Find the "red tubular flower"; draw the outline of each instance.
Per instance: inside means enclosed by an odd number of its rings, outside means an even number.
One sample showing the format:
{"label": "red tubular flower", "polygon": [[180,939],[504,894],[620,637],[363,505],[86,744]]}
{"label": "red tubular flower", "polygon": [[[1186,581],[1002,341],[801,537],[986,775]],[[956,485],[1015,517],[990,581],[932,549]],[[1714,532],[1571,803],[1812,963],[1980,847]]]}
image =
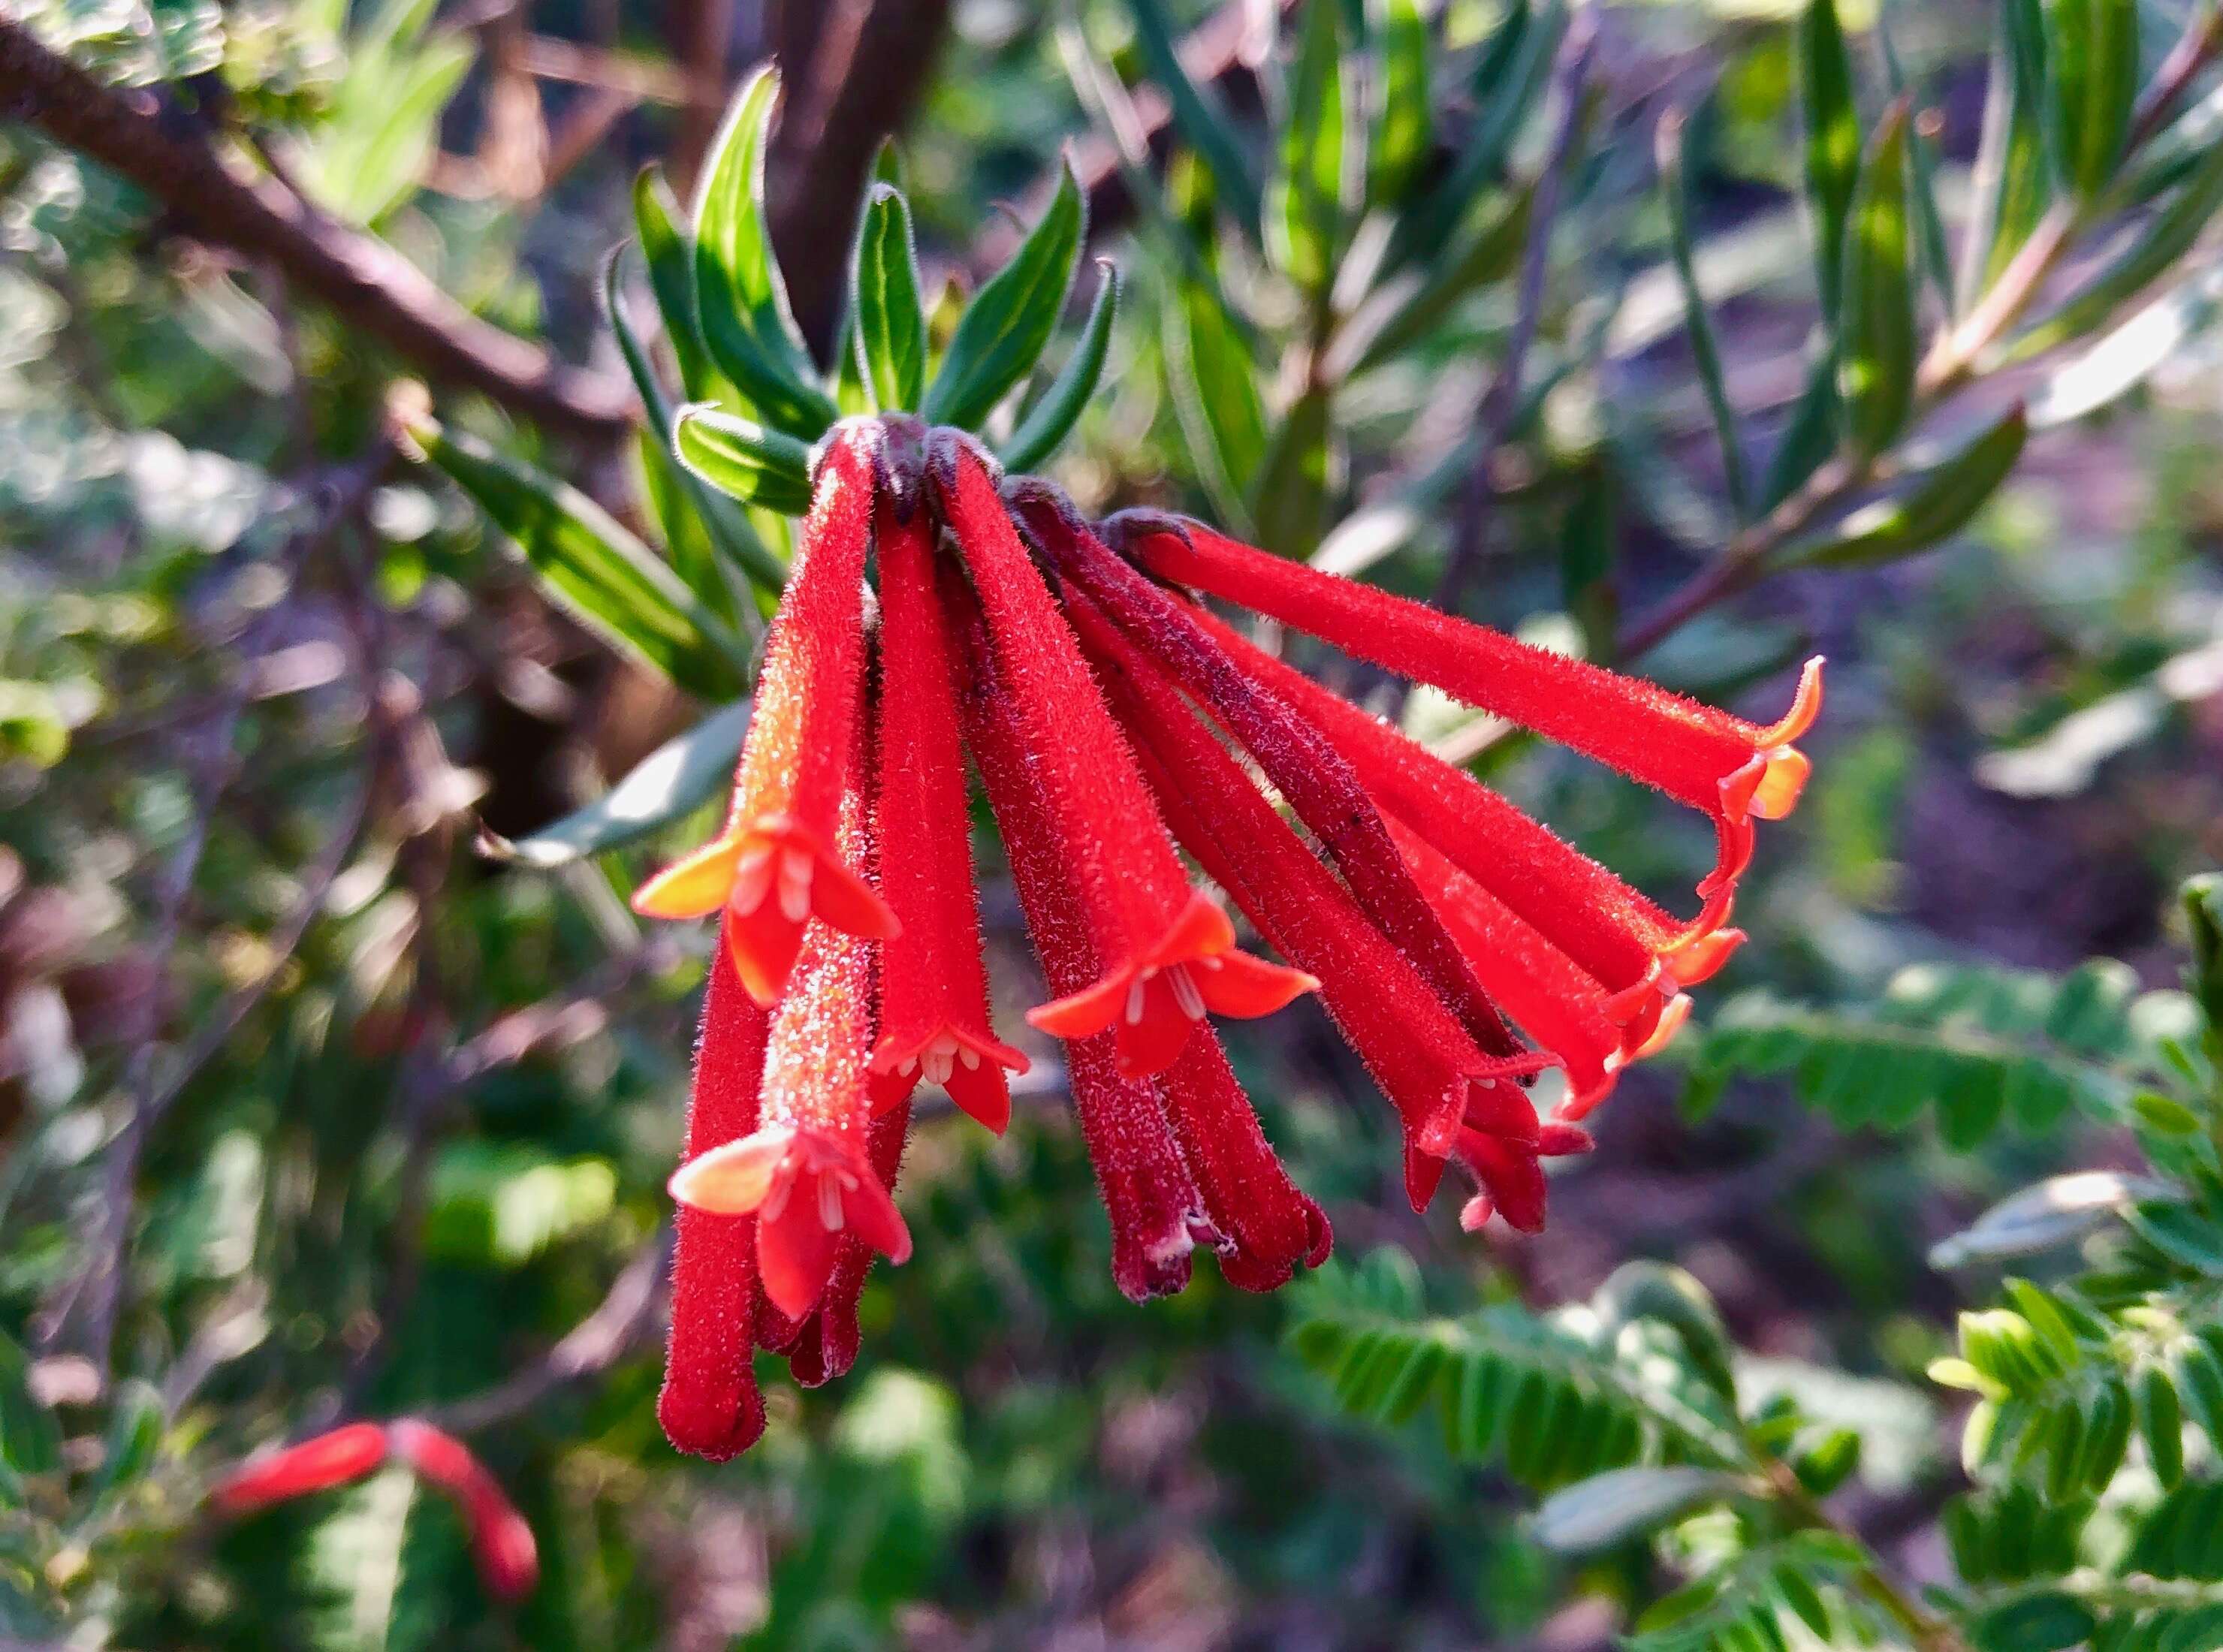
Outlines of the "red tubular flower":
{"label": "red tubular flower", "polygon": [[1751,818],[1779,819],[1793,807],[1811,766],[1792,744],[1809,728],[1821,704],[1821,660],[1808,662],[1792,710],[1775,725],[1760,726],[1650,684],[1550,652],[1421,605],[1233,541],[1196,522],[1131,512],[1105,525],[1117,545],[1160,576],[1237,602],[1583,752],[1711,816],[1723,833],[1723,864],[1715,876],[1734,877],[1749,855]]}
{"label": "red tubular flower", "polygon": [[1322,1210],[1291,1183],[1269,1143],[1215,1034],[1191,1040],[1174,1063],[1153,1081],[1179,1148],[1202,1197],[1205,1211],[1225,1240],[1219,1259],[1223,1277],[1241,1290],[1266,1292],[1287,1282],[1299,1265],[1318,1266],[1332,1247],[1332,1231]]}
{"label": "red tubular flower", "polygon": [[907,1096],[921,1075],[942,1086],[961,1109],[998,1134],[1009,1121],[1008,1072],[1026,1072],[1028,1058],[994,1038],[991,1027],[970,844],[951,650],[935,592],[929,519],[923,510],[903,511],[884,496],[877,522],[884,695],[879,716],[881,819],[903,833],[902,851],[885,857],[880,888],[902,927],[881,953],[880,1039],[871,1060],[874,1106],[891,1109]]}
{"label": "red tubular flower", "polygon": [[1324,1005],[1404,1120],[1407,1191],[1417,1209],[1431,1198],[1445,1161],[1469,1128],[1507,1140],[1509,1152],[1534,1156],[1544,1131],[1526,1096],[1504,1081],[1548,1064],[1543,1054],[1496,1058],[1482,1051],[1432,990],[1406,954],[1382,934],[1200,722],[1173,685],[1130,641],[1080,603],[1074,606],[1110,697],[1132,731],[1173,830],[1275,947],[1319,977]]}
{"label": "red tubular flower", "polygon": [[[873,1021],[872,943],[820,920],[809,926],[789,989],[772,1018],[756,1128],[751,1134],[688,1160],[671,1178],[673,1198],[705,1211],[756,1217],[756,1255],[761,1287],[771,1304],[791,1319],[801,1319],[818,1303],[831,1278],[845,1235],[852,1235],[900,1264],[910,1253],[908,1228],[870,1160],[867,1140],[871,1115],[866,1070]],[[844,798],[835,842],[848,876],[864,888],[871,860],[869,776],[860,760],[857,779]]]}
{"label": "red tubular flower", "polygon": [[[803,1387],[814,1388],[844,1374],[853,1366],[860,1346],[860,1302],[875,1254],[871,1246],[853,1234],[843,1244],[830,1281],[817,1308],[794,1327],[793,1334],[780,1351],[787,1355],[794,1379]],[[877,1114],[870,1128],[869,1147],[874,1172],[891,1195],[896,1186],[910,1121],[910,1109],[907,1098]]]}
{"label": "red tubular flower", "polygon": [[1634,1043],[1641,1045],[1678,988],[1710,978],[1744,939],[1741,931],[1724,927],[1735,885],[1723,883],[1695,921],[1686,926],[1470,776],[1252,644],[1222,622],[1195,609],[1200,625],[1245,668],[1282,694],[1339,747],[1382,807],[1606,987],[1611,1018],[1634,1028]]}
{"label": "red tubular flower", "polygon": [[897,920],[877,893],[844,865],[835,842],[838,813],[853,748],[865,657],[861,586],[870,543],[882,434],[872,422],[851,422],[828,437],[818,464],[813,505],[785,596],[771,631],[726,828],[716,839],[654,876],[636,893],[633,904],[644,915],[686,919],[726,909],[725,937],[748,993],[767,1008],[777,1001],[797,961],[806,920],[813,916],[845,933],[881,939],[895,934]]}
{"label": "red tubular flower", "polygon": [[[1068,1076],[1074,1103],[1112,1229],[1112,1277],[1121,1292],[1136,1302],[1181,1291],[1189,1280],[1191,1251],[1200,1236],[1217,1241],[1157,1096],[1146,1082],[1124,1076],[1115,1054],[1116,1033],[1102,1030],[1066,1041]],[[974,651],[975,670],[963,697],[967,744],[978,765],[1001,832],[1032,940],[1051,991],[1067,995],[1099,977],[1100,967],[1087,915],[1071,883],[1069,857],[1059,838],[1030,751],[1029,732],[1014,696],[1004,692],[983,652]]]}
{"label": "red tubular flower", "polygon": [[[666,1373],[658,1402],[658,1419],[675,1449],[720,1461],[746,1449],[763,1432],[764,1412],[753,1367],[753,1303],[758,1291],[754,1224],[746,1216],[720,1213],[682,1203],[677,1208]],[[721,939],[714,952],[697,1050],[683,1165],[754,1134],[771,1017],[744,989],[731,950]]]}
{"label": "red tubular flower", "polygon": [[1036,491],[1020,506],[1025,519],[1057,562],[1105,612],[1250,751],[1271,783],[1336,861],[1361,905],[1385,934],[1404,950],[1485,1052],[1508,1057],[1521,1049],[1414,879],[1354,771],[1327,740],[1236,665],[1171,598],[1114,556],[1074,518],[1062,499]]}
{"label": "red tubular flower", "polygon": [[385,1463],[390,1449],[386,1428],[372,1423],[356,1423],[337,1428],[299,1443],[255,1457],[219,1480],[208,1495],[211,1506],[219,1516],[236,1517],[299,1498],[343,1486],[367,1477]]}
{"label": "red tubular flower", "polygon": [[1112,1029],[1119,1072],[1143,1077],[1171,1064],[1207,1010],[1243,1018],[1270,1014],[1315,984],[1307,976],[1260,961],[1235,949],[1231,927],[1219,905],[1190,887],[1119,732],[1100,701],[1074,638],[1007,514],[994,480],[971,444],[953,433],[937,432],[927,462],[946,518],[962,550],[985,619],[999,693],[1022,742],[1061,863],[1061,886],[1069,882],[1080,894],[1101,975],[1059,988],[1061,998],[1030,1013],[1031,1023],[1069,1042]]}
{"label": "red tubular flower", "polygon": [[489,1593],[512,1602],[531,1592],[538,1580],[537,1546],[530,1527],[491,1474],[461,1442],[427,1424],[406,1417],[393,1423],[388,1430],[395,1455],[411,1465],[421,1478],[440,1488],[456,1502],[469,1527],[475,1560]]}

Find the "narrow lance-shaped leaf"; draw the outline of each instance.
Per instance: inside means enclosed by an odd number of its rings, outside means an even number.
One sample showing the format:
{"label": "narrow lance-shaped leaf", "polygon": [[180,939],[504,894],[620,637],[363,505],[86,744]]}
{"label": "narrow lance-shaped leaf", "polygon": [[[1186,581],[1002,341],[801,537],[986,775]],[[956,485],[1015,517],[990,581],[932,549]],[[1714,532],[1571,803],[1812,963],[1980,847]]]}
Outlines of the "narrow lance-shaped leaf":
{"label": "narrow lance-shaped leaf", "polygon": [[482,831],[480,849],[494,857],[546,870],[621,846],[680,820],[717,796],[729,782],[748,723],[751,702],[740,700],[657,748],[598,799],[528,837],[513,841]]}
{"label": "narrow lance-shaped leaf", "polygon": [[810,502],[809,449],[800,440],[750,421],[698,405],[680,409],[676,424],[675,446],[682,462],[698,476],[729,495],[787,516],[800,516],[809,510]]}
{"label": "narrow lance-shaped leaf", "polygon": [[463,431],[426,421],[411,432],[430,459],[464,488],[512,541],[555,600],[605,639],[702,699],[721,702],[737,697],[745,684],[749,652],[734,633],[652,551],[582,493],[504,455]]}
{"label": "narrow lance-shaped leaf", "polygon": [[2104,324],[2123,304],[2167,273],[2191,248],[2203,229],[2223,205],[2223,143],[2217,144],[2203,159],[2199,167],[2122,251],[2013,343],[2015,358],[2030,356]]}
{"label": "narrow lance-shaped leaf", "polygon": [[761,419],[807,439],[816,437],[836,416],[833,402],[815,383],[815,371],[793,318],[771,242],[764,204],[764,170],[771,121],[779,91],[777,71],[761,69],[740,89],[727,114],[705,164],[695,207],[696,305],[702,334],[710,355]]}
{"label": "narrow lance-shaped leaf", "polygon": [[1251,351],[1216,291],[1199,281],[1175,278],[1168,306],[1168,360],[1175,405],[1207,492],[1227,519],[1250,527],[1244,501],[1268,447],[1265,414]]}
{"label": "narrow lance-shaped leaf", "polygon": [[1733,509],[1741,521],[1750,519],[1752,502],[1735,414],[1728,395],[1720,352],[1704,299],[1697,284],[1683,159],[1684,116],[1680,110],[1669,110],[1656,128],[1657,158],[1662,192],[1668,210],[1672,259],[1683,297],[1691,355],[1715,424],[1722,454],[1725,483]]}
{"label": "narrow lance-shaped leaf", "polygon": [[1449,173],[1400,223],[1389,255],[1390,265],[1428,261],[1464,221],[1478,192],[1502,179],[1513,145],[1549,83],[1551,66],[1567,23],[1566,7],[1556,0],[1533,12],[1527,0],[1517,0],[1482,53],[1470,84],[1470,99],[1477,113]]}
{"label": "narrow lance-shaped leaf", "polygon": [[929,422],[978,430],[1009,392],[1031,371],[1054,333],[1074,273],[1086,226],[1086,203],[1067,160],[1061,158],[1057,186],[1049,206],[1010,262],[983,286],[960,316],[921,410]]}
{"label": "narrow lance-shaped leaf", "polygon": [[2138,89],[2138,0],[2045,0],[2046,73],[2050,91],[2048,134],[2058,176],[2068,189],[2086,200],[2098,194],[2111,180],[2121,156]]}
{"label": "narrow lance-shaped leaf", "polygon": [[1022,474],[1037,468],[1064,440],[1095,393],[1105,368],[1118,301],[1120,275],[1110,260],[1099,260],[1099,285],[1086,322],[1063,367],[1024,416],[999,457],[1008,470]]}
{"label": "narrow lance-shaped leaf", "polygon": [[[786,568],[768,551],[734,504],[679,467],[673,455],[674,414],[644,343],[634,330],[620,300],[619,254],[614,252],[604,265],[601,294],[604,310],[643,404],[642,460],[652,506],[664,526],[667,551],[683,580],[708,605],[730,621],[737,616],[728,569],[772,596],[784,587]],[[707,565],[693,553],[698,545],[707,545],[723,565]],[[672,518],[674,506],[691,515],[693,531]]]}
{"label": "narrow lance-shaped leaf", "polygon": [[1974,175],[1975,201],[1963,254],[1959,291],[1964,308],[2000,273],[2027,240],[2054,198],[2054,170],[2048,143],[2046,45],[2038,0],[2000,0],[1999,35],[1993,52],[1982,136]]}
{"label": "narrow lance-shaped leaf", "polygon": [[1768,511],[1803,484],[1830,454],[1836,442],[1840,412],[1834,346],[1824,335],[1811,344],[1806,382],[1778,441],[1761,482],[1757,509]]}
{"label": "narrow lance-shaped leaf", "polygon": [[1338,4],[1324,0],[1304,7],[1295,62],[1292,66],[1275,170],[1265,192],[1266,243],[1278,267],[1310,298],[1323,294],[1333,278],[1346,201],[1346,164],[1349,148]]}
{"label": "narrow lance-shaped leaf", "polygon": [[658,168],[648,166],[636,175],[633,195],[635,222],[652,286],[669,344],[679,367],[682,386],[688,399],[710,399],[715,389],[714,372],[700,333],[691,248],[677,224],[677,208]]}
{"label": "narrow lance-shaped leaf", "polygon": [[1274,434],[1253,487],[1251,515],[1260,544],[1293,558],[1308,556],[1317,546],[1324,529],[1332,461],[1332,399],[1326,386],[1314,386],[1306,390],[1289,408]]}
{"label": "narrow lance-shaped leaf", "polygon": [[1433,142],[1430,64],[1433,44],[1428,24],[1415,0],[1386,0],[1379,40],[1374,134],[1370,153],[1369,202],[1375,206],[1392,206],[1402,201],[1428,157]]}
{"label": "narrow lance-shaped leaf", "polygon": [[1255,238],[1259,221],[1261,188],[1256,173],[1233,122],[1214,88],[1199,84],[1181,64],[1174,29],[1160,0],[1130,0],[1127,8],[1146,73],[1164,94],[1177,133],[1211,172],[1219,193],[1239,223]]}
{"label": "narrow lance-shaped leaf", "polygon": [[1823,317],[1833,323],[1838,311],[1847,227],[1861,166],[1861,139],[1850,65],[1835,0],[1808,0],[1798,32],[1805,139],[1804,169],[1807,199],[1813,216],[1817,277]]}
{"label": "narrow lance-shaped leaf", "polygon": [[878,411],[916,410],[923,397],[927,349],[926,326],[908,204],[901,193],[886,183],[874,184],[860,224],[853,270],[855,347],[866,384]]}
{"label": "narrow lance-shaped leaf", "polygon": [[1848,516],[1826,540],[1791,548],[1779,560],[1779,566],[1846,566],[1873,564],[1909,555],[1935,544],[1962,528],[2012,473],[2025,442],[2029,426],[2025,409],[2018,404],[1947,461],[1919,474],[1903,494],[1864,506]]}
{"label": "narrow lance-shaped leaf", "polygon": [[61,1467],[61,1431],[52,1410],[33,1393],[28,1379],[28,1362],[22,1348],[3,1333],[0,1333],[0,1465],[18,1476],[51,1473]]}
{"label": "narrow lance-shaped leaf", "polygon": [[[1936,164],[1933,151],[1937,139],[1936,112],[1929,111],[1916,116],[1909,148],[1918,252],[1924,273],[1935,290],[1940,305],[1949,317],[1955,311],[1955,288],[1950,254],[1937,196]],[[1877,40],[1892,97],[1912,97],[1889,28],[1888,7],[1877,17]]]}
{"label": "narrow lance-shaped leaf", "polygon": [[1903,99],[1886,113],[1864,163],[1847,224],[1839,331],[1838,368],[1847,443],[1855,453],[1876,454],[1899,434],[1911,412],[1917,352],[1916,323],[1911,273],[1905,148],[1907,110]]}
{"label": "narrow lance-shaped leaf", "polygon": [[1375,367],[1427,336],[1443,319],[1480,287],[1508,278],[1518,266],[1525,245],[1533,185],[1494,203],[1494,210],[1468,227],[1426,270],[1412,269],[1377,288],[1339,328],[1324,370],[1336,379]]}
{"label": "narrow lance-shaped leaf", "polygon": [[1703,1467],[1640,1466],[1610,1470],[1562,1488],[1546,1499],[1530,1523],[1531,1533],[1541,1546],[1559,1554],[1580,1555],[1596,1552],[1649,1532],[1704,1503],[1721,1500],[1736,1492],[1737,1480],[1722,1471]]}

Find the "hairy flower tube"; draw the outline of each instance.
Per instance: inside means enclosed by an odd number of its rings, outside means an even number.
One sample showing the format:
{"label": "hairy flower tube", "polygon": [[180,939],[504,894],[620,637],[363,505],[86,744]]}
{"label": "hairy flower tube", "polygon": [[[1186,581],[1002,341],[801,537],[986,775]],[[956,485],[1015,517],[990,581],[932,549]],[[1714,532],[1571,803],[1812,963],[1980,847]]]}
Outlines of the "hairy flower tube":
{"label": "hairy flower tube", "polygon": [[[1660,1047],[1742,936],[1727,922],[1754,827],[1793,803],[1806,765],[1794,747],[1819,694],[1811,668],[1791,718],[1767,729],[1235,543],[1183,519],[1133,514],[1093,524],[1042,482],[1005,476],[972,437],[890,414],[840,423],[816,448],[797,564],[775,622],[724,832],[643,888],[636,904],[661,915],[721,914],[682,1165],[670,1352],[659,1416],[676,1446],[712,1458],[745,1449],[764,1426],[753,1361],[769,1351],[808,1385],[843,1372],[857,1356],[860,1294],[878,1257],[901,1263],[912,1242],[894,1194],[923,1086],[999,1132],[1029,1058],[994,1025],[970,824],[967,761],[986,796],[1049,996],[1025,1020],[1061,1046],[1064,1080],[1112,1225],[1114,1282],[1136,1300],[1182,1289],[1201,1247],[1237,1288],[1269,1291],[1328,1253],[1329,1221],[1286,1173],[1211,1021],[1269,1015],[1313,991],[1401,1119],[1407,1192],[1420,1209],[1454,1166],[1470,1188],[1460,1222],[1536,1231],[1546,1216],[1546,1162],[1591,1149],[1584,1119],[1630,1064]],[[1709,813],[1722,845],[1696,918],[1679,920],[1472,778],[1237,633],[1197,593],[1245,604],[1533,726]],[[1567,1081],[1549,1118],[1530,1088],[1552,1066]],[[1241,945],[1223,895],[1278,958]]]}
{"label": "hairy flower tube", "polygon": [[452,1499],[464,1520],[478,1569],[488,1592],[503,1600],[517,1600],[530,1593],[539,1580],[537,1547],[531,1528],[490,1473],[462,1441],[412,1417],[387,1423],[360,1423],[347,1424],[250,1460],[219,1479],[208,1495],[211,1508],[230,1519],[361,1480],[391,1462],[401,1465]]}

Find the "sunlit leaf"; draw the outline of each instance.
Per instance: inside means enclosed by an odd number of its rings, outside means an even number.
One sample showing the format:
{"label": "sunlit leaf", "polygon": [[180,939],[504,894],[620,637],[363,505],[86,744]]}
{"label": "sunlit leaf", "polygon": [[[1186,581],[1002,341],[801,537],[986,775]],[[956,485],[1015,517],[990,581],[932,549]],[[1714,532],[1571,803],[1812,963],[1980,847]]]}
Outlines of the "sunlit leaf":
{"label": "sunlit leaf", "polygon": [[960,318],[923,405],[928,422],[977,430],[1010,392],[1031,372],[1054,333],[1072,281],[1086,226],[1086,203],[1068,162],[1061,159],[1057,187],[1043,214],[1007,265],[979,289]]}

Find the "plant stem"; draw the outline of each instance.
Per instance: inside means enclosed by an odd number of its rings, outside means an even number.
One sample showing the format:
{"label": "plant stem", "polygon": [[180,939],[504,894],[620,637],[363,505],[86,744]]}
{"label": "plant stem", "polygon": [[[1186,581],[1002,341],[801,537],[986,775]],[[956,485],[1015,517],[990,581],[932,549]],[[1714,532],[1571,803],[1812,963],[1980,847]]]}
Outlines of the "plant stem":
{"label": "plant stem", "polygon": [[1827,1530],[1858,1544],[1871,1558],[1855,1577],[1855,1586],[1901,1630],[1918,1652],[1969,1652],[1968,1644],[1953,1624],[1924,1609],[1884,1573],[1863,1540],[1831,1517],[1800,1482],[1786,1463],[1756,1447],[1772,1496],[1804,1529]]}
{"label": "plant stem", "polygon": [[[1760,581],[1771,556],[1832,510],[1880,479],[1890,455],[1844,455],[1825,463],[1763,519],[1737,533],[1718,557],[1623,633],[1618,650],[1623,658],[1640,656],[1695,616]],[[1975,378],[1981,359],[2020,318],[2089,224],[2091,204],[2063,199],[2045,214],[2012,261],[1968,315],[1941,336],[1918,367],[1909,429],[1918,424]],[[2189,26],[2169,55],[2136,114],[2123,155],[2125,162],[2161,129],[2194,79],[2223,51],[2223,9],[2210,7]]]}

